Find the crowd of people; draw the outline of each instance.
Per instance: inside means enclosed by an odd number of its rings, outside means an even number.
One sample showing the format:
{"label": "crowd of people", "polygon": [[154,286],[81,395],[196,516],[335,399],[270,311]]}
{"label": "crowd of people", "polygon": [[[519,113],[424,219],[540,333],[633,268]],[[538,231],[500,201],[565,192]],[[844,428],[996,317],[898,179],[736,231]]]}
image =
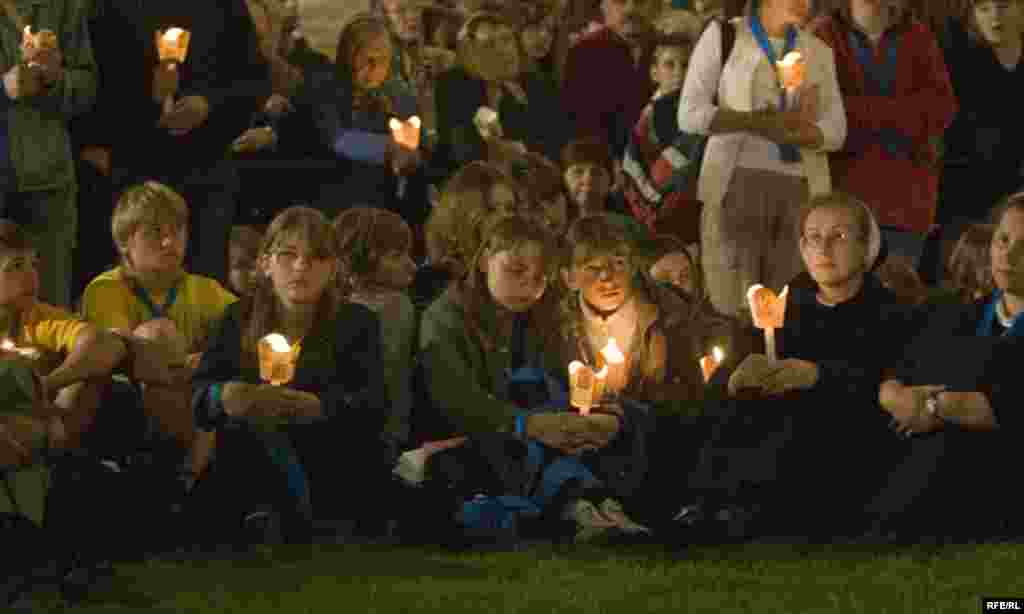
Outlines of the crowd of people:
{"label": "crowd of people", "polygon": [[[778,535],[831,539],[864,536],[1019,537],[1018,509],[982,503],[1000,491],[1015,429],[1024,281],[1024,122],[1012,103],[1023,79],[1024,17],[1019,0],[969,0],[941,19],[902,0],[750,0],[745,3],[627,0],[599,2],[377,0],[342,26],[333,60],[308,45],[293,0],[180,0],[174,3],[44,0],[0,14],[6,118],[0,125],[4,188],[0,211],[0,463],[10,512],[26,507],[15,476],[68,463],[94,462],[106,476],[131,473],[141,450],[164,458],[145,486],[185,523],[185,542],[265,540],[273,524],[288,541],[388,535],[412,541],[468,541],[498,534],[583,540],[624,536],[685,544]],[[72,498],[66,492],[38,506],[43,524]],[[183,57],[161,46],[173,27],[186,31]],[[78,561],[110,558],[95,547]]]}

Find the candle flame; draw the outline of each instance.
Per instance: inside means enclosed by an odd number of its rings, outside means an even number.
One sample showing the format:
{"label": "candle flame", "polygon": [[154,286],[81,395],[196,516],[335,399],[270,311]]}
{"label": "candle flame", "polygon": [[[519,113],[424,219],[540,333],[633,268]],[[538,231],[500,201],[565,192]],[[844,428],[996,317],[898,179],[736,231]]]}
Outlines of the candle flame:
{"label": "candle flame", "polygon": [[610,364],[620,364],[625,361],[625,357],[618,346],[614,337],[610,337],[608,342],[605,347],[600,351],[605,360]]}
{"label": "candle flame", "polygon": [[185,31],[181,28],[177,27],[173,27],[165,31],[163,35],[163,39],[169,43],[176,43],[181,36]]}
{"label": "candle flame", "polygon": [[288,343],[286,338],[282,335],[277,333],[270,333],[262,339],[269,344],[274,352],[286,353],[291,351],[291,347]]}
{"label": "candle flame", "polygon": [[720,347],[716,346],[713,349],[712,354],[715,362],[720,364],[724,359],[724,351]]}
{"label": "candle flame", "polygon": [[802,54],[798,51],[791,51],[784,56],[782,60],[779,61],[778,64],[785,67],[789,67],[802,60]]}
{"label": "candle flame", "polygon": [[4,339],[0,344],[0,349],[11,351],[16,349],[15,344],[9,339]]}

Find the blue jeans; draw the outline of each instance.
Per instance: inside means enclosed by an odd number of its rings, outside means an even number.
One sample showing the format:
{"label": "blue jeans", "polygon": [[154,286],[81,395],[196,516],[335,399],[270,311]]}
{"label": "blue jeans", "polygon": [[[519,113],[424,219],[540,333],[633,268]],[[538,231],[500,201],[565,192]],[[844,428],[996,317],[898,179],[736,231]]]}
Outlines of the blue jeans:
{"label": "blue jeans", "polygon": [[882,238],[885,242],[889,255],[898,255],[908,259],[916,270],[919,266],[925,242],[925,235],[917,232],[900,230],[892,227],[881,227]]}

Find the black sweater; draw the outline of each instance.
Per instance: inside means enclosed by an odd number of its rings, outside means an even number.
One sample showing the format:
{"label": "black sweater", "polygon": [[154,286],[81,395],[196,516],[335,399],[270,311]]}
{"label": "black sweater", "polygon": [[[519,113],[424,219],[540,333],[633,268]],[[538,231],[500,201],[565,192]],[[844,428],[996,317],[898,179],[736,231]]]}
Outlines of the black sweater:
{"label": "black sweater", "polygon": [[[270,94],[269,70],[260,53],[257,36],[244,0],[176,0],[170,1],[98,0],[90,27],[101,82],[95,108],[77,121],[74,127],[77,144],[111,147],[115,175],[131,182],[143,176],[175,180],[191,170],[206,168],[224,155],[231,142],[247,128],[252,114]],[[161,105],[151,100],[153,70],[158,61],[154,32],[176,26],[192,32],[186,63],[179,67],[180,82],[177,98],[202,94],[210,103],[210,114],[206,122],[185,136],[175,137],[156,125],[162,113]]]}
{"label": "black sweater", "polygon": [[[382,374],[379,320],[374,313],[362,305],[344,303],[333,318],[317,321],[303,342],[291,388],[316,394],[320,399],[324,415],[328,418],[341,417],[354,437],[379,436],[383,431],[390,407]],[[211,431],[228,419],[218,407],[210,402],[209,392],[211,384],[235,381],[256,384],[260,382],[258,365],[243,365],[241,350],[242,323],[251,304],[247,298],[229,306],[220,326],[193,377],[192,390],[192,406],[199,428]]]}

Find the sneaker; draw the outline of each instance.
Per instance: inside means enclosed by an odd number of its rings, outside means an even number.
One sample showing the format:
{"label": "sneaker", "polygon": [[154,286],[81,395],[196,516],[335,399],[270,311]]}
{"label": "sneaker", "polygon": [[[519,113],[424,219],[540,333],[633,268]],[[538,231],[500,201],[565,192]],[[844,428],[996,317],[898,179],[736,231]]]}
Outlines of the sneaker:
{"label": "sneaker", "polygon": [[242,534],[244,542],[249,545],[262,544],[268,545],[281,543],[282,539],[280,516],[274,511],[267,509],[262,509],[251,512],[245,516],[242,522]]}
{"label": "sneaker", "polygon": [[631,520],[624,512],[620,503],[611,498],[602,500],[600,504],[596,504],[586,499],[578,499],[570,503],[564,518],[574,520],[577,526],[575,541],[579,543],[608,540],[626,536],[632,536],[650,533],[650,529]]}

